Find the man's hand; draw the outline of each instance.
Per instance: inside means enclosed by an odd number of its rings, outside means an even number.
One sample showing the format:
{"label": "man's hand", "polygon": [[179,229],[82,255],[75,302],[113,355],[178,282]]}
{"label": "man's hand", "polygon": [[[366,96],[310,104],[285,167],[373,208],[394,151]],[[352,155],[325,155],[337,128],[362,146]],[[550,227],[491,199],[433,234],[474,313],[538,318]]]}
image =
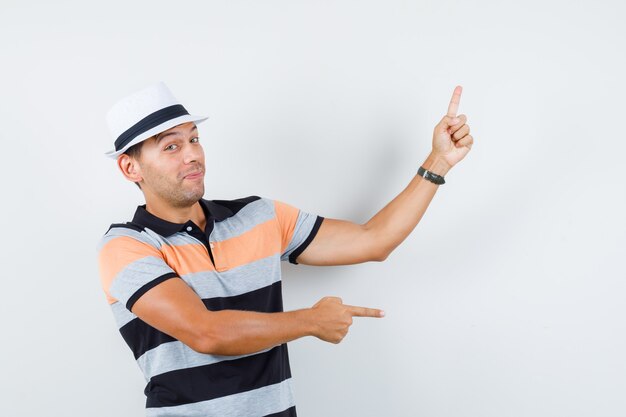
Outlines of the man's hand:
{"label": "man's hand", "polygon": [[342,299],[337,297],[324,297],[314,305],[311,309],[313,316],[313,320],[316,325],[313,335],[324,341],[337,344],[346,336],[349,327],[352,323],[352,317],[356,316],[361,317],[375,317],[379,318],[384,316],[383,310],[369,308],[346,305],[342,303]]}
{"label": "man's hand", "polygon": [[435,127],[433,135],[433,148],[432,153],[443,161],[448,164],[450,168],[464,158],[469,152],[473,143],[473,138],[469,133],[469,125],[466,124],[467,118],[464,114],[457,115],[462,90],[462,86],[456,86],[449,105],[447,115],[443,117],[439,124]]}
{"label": "man's hand", "polygon": [[[310,265],[346,265],[371,261],[384,261],[389,255],[408,235],[421,219],[439,186],[423,179],[420,175],[415,175],[410,184],[388,204],[363,225],[344,220],[325,218],[315,237],[297,259],[298,263]],[[473,138],[470,134],[465,115],[457,116],[462,87],[457,85],[450,102],[447,114],[435,128],[433,138],[433,150],[421,166],[436,174],[443,176],[457,163],[467,155],[473,143]]]}

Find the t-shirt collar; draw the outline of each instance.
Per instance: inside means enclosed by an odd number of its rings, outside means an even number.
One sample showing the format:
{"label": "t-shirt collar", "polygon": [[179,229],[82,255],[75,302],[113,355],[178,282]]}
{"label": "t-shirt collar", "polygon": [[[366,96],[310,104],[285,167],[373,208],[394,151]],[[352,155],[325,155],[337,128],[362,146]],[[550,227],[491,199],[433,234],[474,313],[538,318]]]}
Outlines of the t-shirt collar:
{"label": "t-shirt collar", "polygon": [[[146,210],[146,204],[138,206],[134,215],[132,222],[148,228],[161,235],[166,237],[178,232],[184,231],[191,221],[179,224],[167,221],[156,216],[150,213]],[[213,201],[202,198],[199,201],[207,220],[207,227],[213,221],[221,221],[231,216],[233,212],[226,207]]]}

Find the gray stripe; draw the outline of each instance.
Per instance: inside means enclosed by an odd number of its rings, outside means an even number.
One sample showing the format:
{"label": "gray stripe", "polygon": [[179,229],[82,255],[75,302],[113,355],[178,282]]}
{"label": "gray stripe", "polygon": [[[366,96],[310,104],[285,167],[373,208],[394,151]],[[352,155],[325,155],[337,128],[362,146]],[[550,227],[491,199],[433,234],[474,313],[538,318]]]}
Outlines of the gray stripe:
{"label": "gray stripe", "polygon": [[273,202],[265,197],[250,203],[244,207],[234,216],[226,219],[220,222],[216,222],[210,237],[211,241],[223,241],[243,234],[258,225],[272,219],[276,216]]}
{"label": "gray stripe", "polygon": [[161,247],[160,246],[159,242],[152,236],[145,232],[139,232],[133,229],[128,228],[124,227],[114,227],[109,230],[102,238],[98,247],[99,251],[103,245],[107,243],[114,238],[122,236],[130,237],[157,248]]}
{"label": "gray stripe", "polygon": [[282,382],[253,390],[205,401],[173,407],[146,408],[146,417],[257,417],[277,413],[295,405],[291,377]]}
{"label": "gray stripe", "polygon": [[102,247],[111,239],[108,239],[106,235],[103,235],[98,241],[96,245],[96,252],[99,254],[102,249]]}
{"label": "gray stripe", "polygon": [[[239,211],[236,215],[221,222],[217,222],[210,236],[210,240],[215,241],[223,241],[243,234],[260,224],[275,218],[275,213],[273,201],[262,198],[247,205]],[[119,236],[126,236],[131,237],[160,249],[162,245],[166,244],[172,246],[192,244],[197,244],[198,242],[190,237],[186,232],[178,232],[170,236],[165,239],[153,230],[146,228],[141,232],[125,227],[114,227],[108,231],[98,244],[97,249],[99,251],[101,247],[113,238]]]}
{"label": "gray stripe", "polygon": [[168,236],[164,241],[164,245],[173,246],[179,246],[193,244],[199,245],[198,241],[196,240],[186,233],[182,232],[177,232],[172,235]]}
{"label": "gray stripe", "polygon": [[[200,298],[226,297],[239,295],[265,287],[281,280],[281,270],[277,260],[277,254],[264,258],[221,273],[214,271],[205,271],[183,275],[181,278],[198,294]],[[137,317],[125,307],[126,302],[118,298],[121,302],[110,304],[118,329]],[[136,285],[135,291],[141,287]],[[127,290],[135,292],[131,289]]]}
{"label": "gray stripe", "polygon": [[132,320],[137,317],[137,316],[130,311],[126,308],[125,304],[118,301],[113,303],[110,305],[112,310],[115,321],[117,325],[119,329]]}
{"label": "gray stripe", "polygon": [[152,230],[146,227],[145,227],[142,233],[145,235],[149,236],[149,238],[152,238],[153,246],[154,246],[160,249],[163,244],[166,244],[166,240],[160,235]]}
{"label": "gray stripe", "polygon": [[203,271],[194,273],[186,274],[180,277],[202,298],[225,297],[243,294],[272,284],[281,280],[281,274],[280,263],[278,259],[279,254],[275,254],[223,272],[211,271]]}
{"label": "gray stripe", "polygon": [[309,235],[314,225],[317,215],[306,212],[300,210],[298,216],[296,223],[295,230],[291,240],[287,247],[285,251],[281,256],[281,261],[287,261],[290,254],[299,246],[304,242]]}
{"label": "gray stripe", "polygon": [[109,290],[111,296],[126,305],[129,298],[139,289],[144,285],[165,274],[170,272],[174,272],[172,268],[161,258],[151,256],[147,256],[132,262],[123,268],[114,278]]}
{"label": "gray stripe", "polygon": [[149,379],[155,376],[166,372],[193,367],[212,364],[228,360],[232,360],[258,354],[269,351],[271,348],[248,354],[235,356],[204,354],[195,351],[180,341],[175,341],[162,344],[146,352],[136,360],[144,374],[145,378]]}

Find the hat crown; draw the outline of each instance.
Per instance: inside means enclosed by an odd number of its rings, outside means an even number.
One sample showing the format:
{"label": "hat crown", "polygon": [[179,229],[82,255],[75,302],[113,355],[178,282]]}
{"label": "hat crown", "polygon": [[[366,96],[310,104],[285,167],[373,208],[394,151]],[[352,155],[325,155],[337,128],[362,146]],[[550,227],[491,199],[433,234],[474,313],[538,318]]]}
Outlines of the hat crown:
{"label": "hat crown", "polygon": [[159,133],[181,124],[189,122],[199,123],[207,119],[207,116],[189,114],[187,110],[174,96],[164,82],[158,82],[129,95],[115,103],[106,114],[106,119],[114,144],[114,148],[104,154],[109,157],[116,158],[129,148]]}
{"label": "hat crown", "polygon": [[164,82],[157,82],[120,100],[111,107],[106,116],[107,123],[111,134],[114,139],[118,137],[128,129],[147,116],[159,110],[172,105],[180,104]]}

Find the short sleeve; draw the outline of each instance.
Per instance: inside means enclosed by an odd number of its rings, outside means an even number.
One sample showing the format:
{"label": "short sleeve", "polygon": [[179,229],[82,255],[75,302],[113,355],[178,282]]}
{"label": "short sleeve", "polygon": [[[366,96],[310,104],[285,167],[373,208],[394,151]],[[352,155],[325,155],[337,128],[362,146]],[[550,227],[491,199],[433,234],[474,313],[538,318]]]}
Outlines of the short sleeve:
{"label": "short sleeve", "polygon": [[281,261],[288,261],[293,264],[297,264],[296,259],[306,248],[314,238],[320,227],[324,217],[306,212],[286,203],[277,200],[273,200],[277,221],[279,225],[281,236]]}
{"label": "short sleeve", "polygon": [[178,276],[175,272],[165,261],[160,250],[151,244],[141,240],[138,236],[132,236],[133,231],[129,230],[128,235],[121,234],[118,227],[117,233],[107,234],[102,238],[98,245],[98,260],[101,283],[107,299],[110,304],[119,301],[130,311],[136,301],[151,288],[166,280]]}

